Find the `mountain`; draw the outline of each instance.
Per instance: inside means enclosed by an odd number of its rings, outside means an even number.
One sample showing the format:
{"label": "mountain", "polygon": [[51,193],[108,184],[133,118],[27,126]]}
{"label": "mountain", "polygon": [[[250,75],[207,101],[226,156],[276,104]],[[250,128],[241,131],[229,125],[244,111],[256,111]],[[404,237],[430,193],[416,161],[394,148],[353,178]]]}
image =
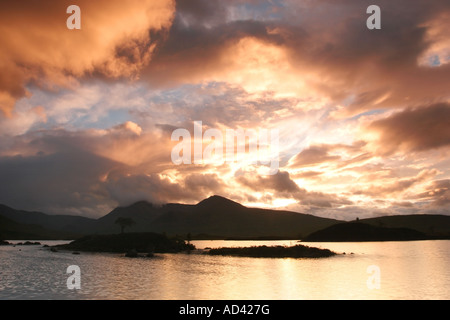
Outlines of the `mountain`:
{"label": "mountain", "polygon": [[13,240],[35,240],[48,239],[46,240],[55,239],[61,239],[65,238],[69,239],[74,236],[64,232],[60,232],[52,230],[49,230],[39,225],[31,224],[22,224],[7,218],[3,216],[0,216],[0,240],[4,239]]}
{"label": "mountain", "polygon": [[[99,219],[91,219],[84,217],[64,215],[50,215],[39,212],[29,212],[10,208],[0,204],[0,216],[9,220],[0,220],[0,233],[5,224],[17,223],[13,229],[24,234],[40,235],[34,239],[44,239],[45,235],[52,239],[59,235],[61,239],[70,237],[74,239],[89,234],[115,234],[120,232],[121,228],[116,222],[117,218],[131,218],[135,223],[131,226],[125,228],[125,232],[148,232],[165,233],[170,236],[191,234],[193,238],[213,239],[233,238],[237,239],[304,238],[312,233],[343,222],[339,220],[329,219],[290,211],[255,208],[247,207],[229,199],[216,195],[203,200],[195,204],[185,204],[171,203],[158,206],[145,201],[137,202],[129,206],[118,207]],[[362,219],[358,222],[375,227],[406,228],[426,234],[431,238],[450,238],[450,216],[440,215],[410,215],[406,216],[389,216],[366,219]],[[359,229],[349,231],[359,233]],[[35,228],[44,228],[39,231]]]}
{"label": "mountain", "polygon": [[143,200],[126,207],[117,207],[108,214],[96,220],[94,224],[91,227],[91,231],[95,233],[119,233],[120,227],[114,222],[120,217],[131,218],[135,223],[132,227],[134,232],[144,232],[148,230],[154,220],[162,214],[159,208],[152,206],[154,205]]}
{"label": "mountain", "polygon": [[127,229],[130,232],[140,232],[147,231],[165,233],[172,235],[189,233],[193,235],[206,234],[211,236],[252,238],[278,236],[277,237],[297,238],[301,235],[305,235],[341,221],[317,217],[310,215],[293,212],[245,207],[238,203],[219,196],[213,196],[194,205],[172,204],[167,204],[160,207],[156,207],[143,203],[139,204],[138,208],[145,208],[145,210],[138,210],[135,205],[116,209],[98,221],[96,225],[96,231],[100,233],[109,230],[119,231],[119,227],[112,224],[119,216],[132,218],[136,223]]}
{"label": "mountain", "polygon": [[395,241],[418,240],[422,240],[427,239],[427,236],[423,233],[416,230],[405,228],[390,228],[375,226],[369,224],[357,222],[347,222],[333,225],[324,229],[315,232],[306,237],[303,241],[310,242],[347,242],[370,241]]}
{"label": "mountain", "polygon": [[61,215],[50,215],[39,212],[32,212],[20,210],[16,210],[0,204],[0,215],[20,223],[33,224],[41,225],[42,227],[50,229],[70,232],[75,233],[82,233],[97,220],[81,216]]}
{"label": "mountain", "polygon": [[386,216],[366,219],[362,219],[359,221],[370,225],[393,228],[406,228],[413,229],[426,234],[432,237],[445,238],[450,238],[450,216],[442,215],[435,215],[418,214],[414,215],[406,215]]}
{"label": "mountain", "polygon": [[[115,223],[119,217],[132,219],[135,223],[124,230],[128,232],[150,232],[165,233],[169,235],[185,235],[189,233],[193,235],[203,234],[207,238],[269,238],[273,237],[282,238],[297,238],[339,222],[338,220],[329,219],[293,212],[254,208],[249,208],[221,196],[212,196],[194,205],[171,203],[159,206],[143,201],[138,202],[126,207],[120,207],[116,208],[106,215],[96,220],[83,217],[62,215],[49,215],[39,212],[29,212],[21,210],[16,210],[0,204],[0,215],[18,224],[30,224],[46,229],[36,235],[52,234],[52,238],[58,234],[65,238],[70,235],[74,238],[89,234],[108,234],[120,232],[120,226]],[[36,236],[36,240],[41,238]]]}
{"label": "mountain", "polygon": [[[39,226],[46,230],[43,234],[48,234],[49,232],[55,235],[58,234],[60,235],[79,236],[86,233],[86,230],[92,230],[92,227],[96,220],[84,217],[65,215],[50,215],[39,212],[30,212],[11,208],[4,205],[0,205],[0,216],[1,216],[19,224],[26,225],[32,225]],[[21,230],[19,226],[17,226],[17,230]],[[26,234],[29,231],[25,231]]]}
{"label": "mountain", "polygon": [[245,208],[244,206],[236,202],[226,198],[216,195],[210,197],[199,202],[196,206],[200,208],[208,210],[215,209],[219,207],[221,207],[230,209],[234,208],[235,209],[240,209]]}

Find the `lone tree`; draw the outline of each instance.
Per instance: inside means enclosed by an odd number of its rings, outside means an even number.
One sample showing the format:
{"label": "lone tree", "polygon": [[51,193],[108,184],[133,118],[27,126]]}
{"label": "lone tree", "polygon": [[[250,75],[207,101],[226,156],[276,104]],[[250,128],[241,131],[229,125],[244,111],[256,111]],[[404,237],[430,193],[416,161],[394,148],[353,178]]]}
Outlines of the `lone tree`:
{"label": "lone tree", "polygon": [[116,219],[115,224],[119,224],[121,228],[121,232],[123,235],[125,227],[130,227],[134,224],[135,224],[134,220],[132,218],[120,217]]}

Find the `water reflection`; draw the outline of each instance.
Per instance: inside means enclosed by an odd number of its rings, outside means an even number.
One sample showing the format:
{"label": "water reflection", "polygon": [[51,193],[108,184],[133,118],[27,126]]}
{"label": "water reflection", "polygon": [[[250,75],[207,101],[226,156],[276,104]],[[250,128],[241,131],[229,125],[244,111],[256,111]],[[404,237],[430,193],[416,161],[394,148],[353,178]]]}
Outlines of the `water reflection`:
{"label": "water reflection", "polygon": [[[252,299],[450,299],[450,273],[447,267],[450,262],[450,241],[414,241],[409,242],[327,243],[311,243],[306,245],[317,246],[346,254],[329,258],[315,259],[222,257],[193,254],[161,254],[151,259],[144,258],[130,259],[117,254],[104,254],[84,253],[75,256],[68,252],[53,253],[39,247],[18,247],[0,247],[0,299],[164,299],[235,299],[239,300]],[[66,268],[74,264],[81,268],[82,290],[68,290],[66,286]],[[371,291],[366,284],[369,275],[366,269],[370,265],[378,265],[381,271],[381,289]],[[210,247],[261,245],[261,242],[195,241],[198,248]],[[292,241],[278,242],[263,242],[267,245],[280,244],[291,245]]]}

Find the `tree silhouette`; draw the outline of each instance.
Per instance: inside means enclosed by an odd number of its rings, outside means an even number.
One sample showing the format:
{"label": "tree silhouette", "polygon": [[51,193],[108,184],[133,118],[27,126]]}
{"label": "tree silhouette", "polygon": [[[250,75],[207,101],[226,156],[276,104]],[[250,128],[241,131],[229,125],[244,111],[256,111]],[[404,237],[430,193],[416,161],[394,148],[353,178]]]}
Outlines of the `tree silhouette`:
{"label": "tree silhouette", "polygon": [[190,254],[190,249],[191,245],[190,242],[192,238],[191,233],[188,233],[186,237],[187,239],[188,254]]}
{"label": "tree silhouette", "polygon": [[119,224],[121,228],[121,233],[123,234],[126,227],[130,227],[134,224],[135,224],[134,220],[131,218],[122,217],[118,217],[115,222],[115,224]]}

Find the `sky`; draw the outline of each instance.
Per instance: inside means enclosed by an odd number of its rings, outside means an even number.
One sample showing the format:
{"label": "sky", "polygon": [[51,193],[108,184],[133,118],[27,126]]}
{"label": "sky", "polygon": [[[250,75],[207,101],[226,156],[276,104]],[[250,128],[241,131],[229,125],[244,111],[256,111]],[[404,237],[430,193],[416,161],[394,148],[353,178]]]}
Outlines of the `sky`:
{"label": "sky", "polygon": [[[194,204],[212,195],[220,195],[249,206],[283,209],[343,220],[401,214],[450,214],[450,2],[435,0],[249,0],[155,0],[39,1],[0,1],[0,203],[19,209],[99,218],[115,208],[143,200],[159,204],[173,202]],[[178,142],[171,139],[173,131],[181,128],[193,133],[195,121],[201,121],[204,130],[275,130],[279,133],[279,166],[276,174],[266,174],[262,165],[250,165],[241,161],[226,163],[174,164],[170,155]],[[81,9],[81,29],[68,29],[66,8],[74,3]],[[381,9],[381,29],[368,30],[366,8],[374,4]]]}

